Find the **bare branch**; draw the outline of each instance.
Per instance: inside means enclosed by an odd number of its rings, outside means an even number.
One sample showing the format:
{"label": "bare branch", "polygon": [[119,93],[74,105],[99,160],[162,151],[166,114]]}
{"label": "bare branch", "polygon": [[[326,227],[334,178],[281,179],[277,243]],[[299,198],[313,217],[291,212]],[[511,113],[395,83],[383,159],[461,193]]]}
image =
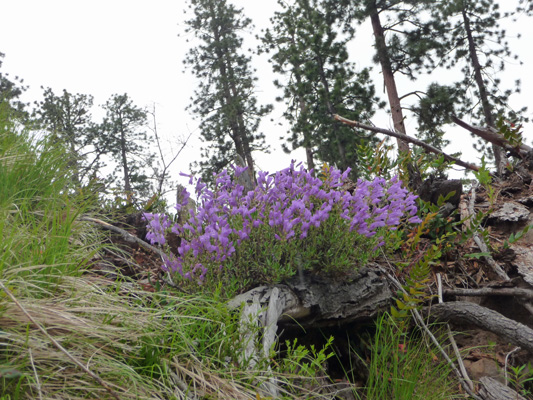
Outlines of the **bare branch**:
{"label": "bare branch", "polygon": [[404,134],[360,123],[356,121],[349,120],[336,114],[334,115],[334,119],[348,125],[370,131],[375,133],[379,133],[394,137],[421,147],[430,152],[436,154],[441,155],[448,161],[452,161],[458,165],[473,171],[479,171],[480,167],[463,161],[457,158],[447,154],[436,148],[422,141]]}
{"label": "bare branch", "polygon": [[500,134],[492,129],[478,127],[470,125],[467,123],[452,115],[452,121],[470,132],[475,135],[480,137],[486,141],[501,147],[510,152],[514,155],[523,156],[532,151],[533,149],[529,146],[522,144],[520,146],[516,147],[511,146],[507,140]]}
{"label": "bare branch", "polygon": [[474,297],[483,296],[507,296],[518,297],[533,300],[533,290],[518,288],[483,288],[479,289],[446,289],[443,291],[444,295],[449,296],[449,295],[462,296]]}

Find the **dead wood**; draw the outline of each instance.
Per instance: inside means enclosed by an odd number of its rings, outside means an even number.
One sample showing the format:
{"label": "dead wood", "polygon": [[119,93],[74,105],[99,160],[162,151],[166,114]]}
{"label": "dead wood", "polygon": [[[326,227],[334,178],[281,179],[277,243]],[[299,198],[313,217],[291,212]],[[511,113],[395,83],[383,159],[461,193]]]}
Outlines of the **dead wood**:
{"label": "dead wood", "polygon": [[[332,326],[354,322],[360,322],[367,321],[379,313],[389,308],[392,300],[392,293],[386,280],[379,272],[366,267],[360,269],[356,274],[344,276],[343,278],[311,275],[296,278],[288,283],[274,286],[280,290],[278,296],[284,305],[280,321],[284,326],[319,327]],[[243,304],[250,304],[256,301],[264,308],[268,305],[274,287],[263,286],[251,290],[232,299],[228,304],[231,310]]]}
{"label": "dead wood", "polygon": [[135,243],[148,250],[152,251],[160,256],[164,259],[168,257],[163,251],[151,245],[134,235],[130,233],[123,229],[119,228],[104,221],[94,218],[86,216],[81,216],[79,220],[93,223],[98,225],[102,228],[119,234],[123,237],[124,240],[131,243]]}
{"label": "dead wood", "polygon": [[452,322],[460,324],[469,324],[494,333],[504,339],[524,349],[533,354],[533,330],[527,326],[506,317],[497,312],[473,303],[460,301],[461,302],[451,302],[434,305],[431,308],[431,317],[444,322]]}
{"label": "dead wood", "polygon": [[409,143],[411,143],[423,148],[428,151],[435,154],[441,155],[448,161],[453,161],[455,164],[474,171],[479,171],[480,167],[470,163],[465,162],[457,158],[447,154],[436,148],[422,141],[407,135],[389,130],[368,125],[355,121],[350,120],[336,114],[334,115],[334,119],[350,126],[367,130],[375,133],[379,133],[399,139]]}
{"label": "dead wood", "polygon": [[533,300],[533,290],[528,289],[516,288],[482,288],[480,289],[446,289],[442,292],[446,296],[458,296],[473,297],[496,296],[509,296],[516,297]]}
{"label": "dead wood", "polygon": [[517,393],[517,392],[506,386],[494,379],[489,377],[482,377],[480,380],[480,385],[479,394],[483,399],[488,400],[527,400],[522,396]]}
{"label": "dead wood", "polygon": [[[483,258],[496,274],[499,277],[504,281],[510,281],[509,277],[502,267],[498,264],[490,254],[488,247],[480,235],[477,230],[473,232],[472,238],[479,248],[481,252],[487,254],[483,256]],[[469,217],[469,222],[473,218],[475,214],[474,207],[476,196],[476,189],[478,185],[478,181],[475,181],[472,186],[469,205],[468,207]],[[477,229],[481,230],[484,228],[480,227]]]}
{"label": "dead wood", "polygon": [[524,144],[519,145],[521,146],[515,147],[511,146],[507,140],[500,134],[492,129],[473,126],[465,122],[454,116],[452,116],[452,121],[475,135],[480,137],[486,141],[501,147],[510,152],[514,155],[524,156],[531,152],[533,148]]}

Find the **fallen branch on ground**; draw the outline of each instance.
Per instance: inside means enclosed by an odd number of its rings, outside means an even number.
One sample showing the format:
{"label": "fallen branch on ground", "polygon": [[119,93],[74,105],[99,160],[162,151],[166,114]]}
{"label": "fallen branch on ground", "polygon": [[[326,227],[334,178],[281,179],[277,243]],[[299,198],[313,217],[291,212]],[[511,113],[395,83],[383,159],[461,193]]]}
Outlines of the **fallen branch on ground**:
{"label": "fallen branch on ground", "polygon": [[[104,229],[120,234],[127,241],[131,243],[136,243],[145,248],[159,255],[162,260],[168,259],[168,255],[167,255],[161,250],[151,245],[134,235],[130,233],[125,230],[112,225],[106,222],[92,217],[82,216],[78,220],[94,223],[100,226]],[[170,281],[163,279],[163,282],[174,288],[183,292],[184,293],[189,294],[189,292],[177,285]]]}
{"label": "fallen branch on ground", "polygon": [[522,348],[533,354],[533,330],[527,326],[508,318],[497,312],[470,302],[449,302],[431,306],[431,317],[441,321],[451,322],[474,325],[484,330],[492,332],[509,342],[521,347]]}
{"label": "fallen branch on ground", "polygon": [[470,297],[493,296],[508,296],[524,298],[529,299],[533,299],[533,290],[517,288],[482,288],[480,289],[445,289],[442,293],[446,296],[461,296]]}
{"label": "fallen branch on ground", "polygon": [[[490,252],[487,246],[480,236],[480,234],[475,230],[472,237],[475,242],[482,253],[489,254],[482,257],[487,263],[498,276],[505,281],[510,281],[510,279],[506,272],[503,269],[494,259],[490,254]],[[468,204],[469,219],[469,223],[475,214],[474,207],[476,195],[476,189],[478,185],[478,181],[474,181],[472,185],[469,206]],[[478,228],[482,230],[484,228],[480,227]]]}

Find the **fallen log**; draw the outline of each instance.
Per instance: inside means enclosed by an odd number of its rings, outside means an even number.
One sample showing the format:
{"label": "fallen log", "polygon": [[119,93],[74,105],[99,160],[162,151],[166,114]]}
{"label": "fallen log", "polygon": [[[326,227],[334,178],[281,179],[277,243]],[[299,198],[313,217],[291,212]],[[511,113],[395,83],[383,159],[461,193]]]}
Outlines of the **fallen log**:
{"label": "fallen log", "polygon": [[484,330],[489,331],[533,354],[533,330],[527,326],[508,318],[497,312],[482,306],[470,302],[458,301],[438,304],[431,306],[431,318],[445,322],[473,325]]}
{"label": "fallen log", "polygon": [[285,284],[271,287],[264,286],[253,289],[232,299],[228,304],[229,309],[235,309],[243,304],[251,304],[257,301],[262,307],[266,307],[269,303],[274,287],[279,290],[278,297],[284,305],[280,319],[284,326],[317,327],[336,326],[334,325],[367,321],[381,312],[389,309],[393,296],[387,281],[379,271],[364,266],[356,273],[341,278],[315,275],[307,275],[295,278]]}
{"label": "fallen log", "polygon": [[479,394],[483,399],[488,400],[527,400],[522,396],[515,391],[496,380],[492,378],[488,377],[482,377],[480,380],[480,385]]}

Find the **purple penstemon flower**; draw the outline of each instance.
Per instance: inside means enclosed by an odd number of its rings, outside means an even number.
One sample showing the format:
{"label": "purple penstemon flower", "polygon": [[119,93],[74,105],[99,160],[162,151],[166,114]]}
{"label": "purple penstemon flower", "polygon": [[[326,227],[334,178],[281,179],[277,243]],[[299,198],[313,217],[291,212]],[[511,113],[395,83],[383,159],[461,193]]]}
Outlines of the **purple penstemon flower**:
{"label": "purple penstemon flower", "polygon": [[[191,178],[190,183],[195,185],[198,210],[189,210],[190,218],[181,225],[173,224],[167,216],[156,214],[145,214],[148,230],[147,239],[156,244],[165,244],[164,233],[169,229],[183,237],[175,259],[165,260],[164,268],[177,273],[186,279],[202,282],[211,269],[217,269],[227,260],[237,254],[243,243],[254,239],[254,232],[259,230],[270,233],[276,240],[305,242],[312,235],[329,235],[321,228],[323,223],[333,216],[339,216],[341,221],[345,221],[347,234],[353,232],[371,239],[381,230],[395,230],[403,219],[413,224],[420,221],[416,214],[415,196],[402,186],[402,182],[396,176],[389,182],[379,177],[371,181],[358,180],[354,190],[350,191],[342,190],[348,182],[348,170],[343,172],[331,167],[324,180],[314,177],[299,164],[293,164],[274,174],[259,171],[255,190],[244,193],[243,187],[234,180],[246,170],[241,167],[232,167],[215,176],[215,186],[211,189],[199,179]],[[188,205],[190,195],[186,191],[182,202],[175,207],[178,212]],[[382,234],[376,238],[376,248],[385,244]],[[274,244],[258,243],[265,248]]]}

